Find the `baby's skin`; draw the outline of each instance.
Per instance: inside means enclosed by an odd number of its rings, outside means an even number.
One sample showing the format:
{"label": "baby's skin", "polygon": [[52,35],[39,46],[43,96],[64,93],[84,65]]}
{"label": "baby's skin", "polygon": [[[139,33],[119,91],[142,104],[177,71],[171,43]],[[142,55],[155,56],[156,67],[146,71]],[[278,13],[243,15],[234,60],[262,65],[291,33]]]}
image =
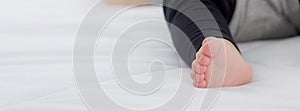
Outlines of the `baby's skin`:
{"label": "baby's skin", "polygon": [[[246,84],[251,82],[253,73],[251,66],[247,63],[245,61],[242,57],[237,49],[232,44],[232,43],[222,38],[208,37],[203,41],[202,46],[196,55],[196,58],[193,63],[192,66],[193,71],[191,73],[191,78],[194,80],[193,85],[199,88],[222,87],[238,86],[241,85]],[[138,3],[149,3],[149,1],[147,0],[104,0],[108,3],[114,5],[130,5]],[[221,75],[217,75],[222,73],[216,73],[218,69],[227,70],[223,72],[225,72],[225,76],[224,81],[222,85],[218,84],[217,85],[213,84],[209,84],[214,78],[219,77],[224,77]],[[221,48],[223,50],[220,50],[221,45],[223,44],[223,46],[225,42],[225,47]],[[217,64],[222,64],[220,65],[215,65]],[[224,59],[226,60],[224,63]],[[223,55],[226,54],[226,56]]]}
{"label": "baby's skin", "polygon": [[[222,38],[208,37],[203,41],[202,46],[195,56],[197,58],[193,61],[192,66],[191,78],[193,79],[193,85],[198,88],[206,88],[225,87],[240,86],[251,82],[252,80],[253,75],[253,71],[250,65],[244,60],[239,52],[234,46],[231,42]],[[215,78],[217,78],[220,77],[224,80],[222,84],[217,84],[209,83]],[[223,73],[219,73],[217,70],[219,69],[223,71]],[[219,75],[222,74],[224,75]]]}

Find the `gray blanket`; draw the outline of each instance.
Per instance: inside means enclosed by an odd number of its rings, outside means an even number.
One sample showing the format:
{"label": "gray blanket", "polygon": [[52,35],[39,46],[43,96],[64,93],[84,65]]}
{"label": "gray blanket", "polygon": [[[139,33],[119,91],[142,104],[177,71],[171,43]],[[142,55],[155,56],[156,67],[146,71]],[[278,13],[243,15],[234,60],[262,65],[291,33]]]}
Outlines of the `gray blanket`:
{"label": "gray blanket", "polygon": [[253,40],[270,39],[295,36],[299,34],[300,30],[300,15],[299,0],[237,0],[237,4],[235,13],[230,25],[230,27],[233,36],[236,41],[241,42]]}

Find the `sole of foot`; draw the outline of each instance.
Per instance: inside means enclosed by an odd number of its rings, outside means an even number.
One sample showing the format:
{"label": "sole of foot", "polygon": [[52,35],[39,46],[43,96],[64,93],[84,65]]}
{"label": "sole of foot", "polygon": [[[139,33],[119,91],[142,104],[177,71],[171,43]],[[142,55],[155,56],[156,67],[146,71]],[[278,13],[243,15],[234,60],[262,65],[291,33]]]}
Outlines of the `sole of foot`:
{"label": "sole of foot", "polygon": [[253,71],[251,67],[242,57],[238,50],[228,41],[222,38],[208,37],[203,41],[202,46],[196,55],[196,58],[193,63],[192,66],[193,72],[192,70],[191,76],[194,82],[194,86],[198,88],[206,88],[227,87],[238,86],[246,84],[251,82],[252,80],[253,75]]}

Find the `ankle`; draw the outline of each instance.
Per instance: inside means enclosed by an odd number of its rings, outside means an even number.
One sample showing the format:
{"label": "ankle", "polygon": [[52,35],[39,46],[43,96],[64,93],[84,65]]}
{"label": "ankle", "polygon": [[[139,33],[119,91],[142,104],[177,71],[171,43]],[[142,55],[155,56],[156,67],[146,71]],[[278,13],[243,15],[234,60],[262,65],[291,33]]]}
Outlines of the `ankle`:
{"label": "ankle", "polygon": [[226,44],[230,46],[237,51],[238,51],[237,47],[230,41],[226,39],[222,38],[225,42]]}
{"label": "ankle", "polygon": [[203,43],[205,43],[206,39],[210,38],[214,38],[225,41],[225,45],[226,44],[230,46],[234,49],[239,52],[239,51],[235,45],[230,41],[224,38],[215,37],[211,36],[212,37],[206,37],[206,38]]}

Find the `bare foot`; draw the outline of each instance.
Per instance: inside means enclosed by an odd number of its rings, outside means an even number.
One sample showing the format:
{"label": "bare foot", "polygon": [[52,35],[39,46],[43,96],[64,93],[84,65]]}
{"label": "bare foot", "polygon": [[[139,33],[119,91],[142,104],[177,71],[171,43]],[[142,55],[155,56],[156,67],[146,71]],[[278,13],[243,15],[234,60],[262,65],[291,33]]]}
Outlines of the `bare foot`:
{"label": "bare foot", "polygon": [[203,41],[203,45],[197,53],[196,58],[193,63],[192,67],[193,71],[192,70],[191,76],[194,82],[194,86],[200,88],[205,88],[224,87],[237,86],[245,84],[250,83],[252,79],[253,73],[251,66],[247,63],[245,61],[240,54],[236,48],[228,41],[222,38],[208,37]]}

